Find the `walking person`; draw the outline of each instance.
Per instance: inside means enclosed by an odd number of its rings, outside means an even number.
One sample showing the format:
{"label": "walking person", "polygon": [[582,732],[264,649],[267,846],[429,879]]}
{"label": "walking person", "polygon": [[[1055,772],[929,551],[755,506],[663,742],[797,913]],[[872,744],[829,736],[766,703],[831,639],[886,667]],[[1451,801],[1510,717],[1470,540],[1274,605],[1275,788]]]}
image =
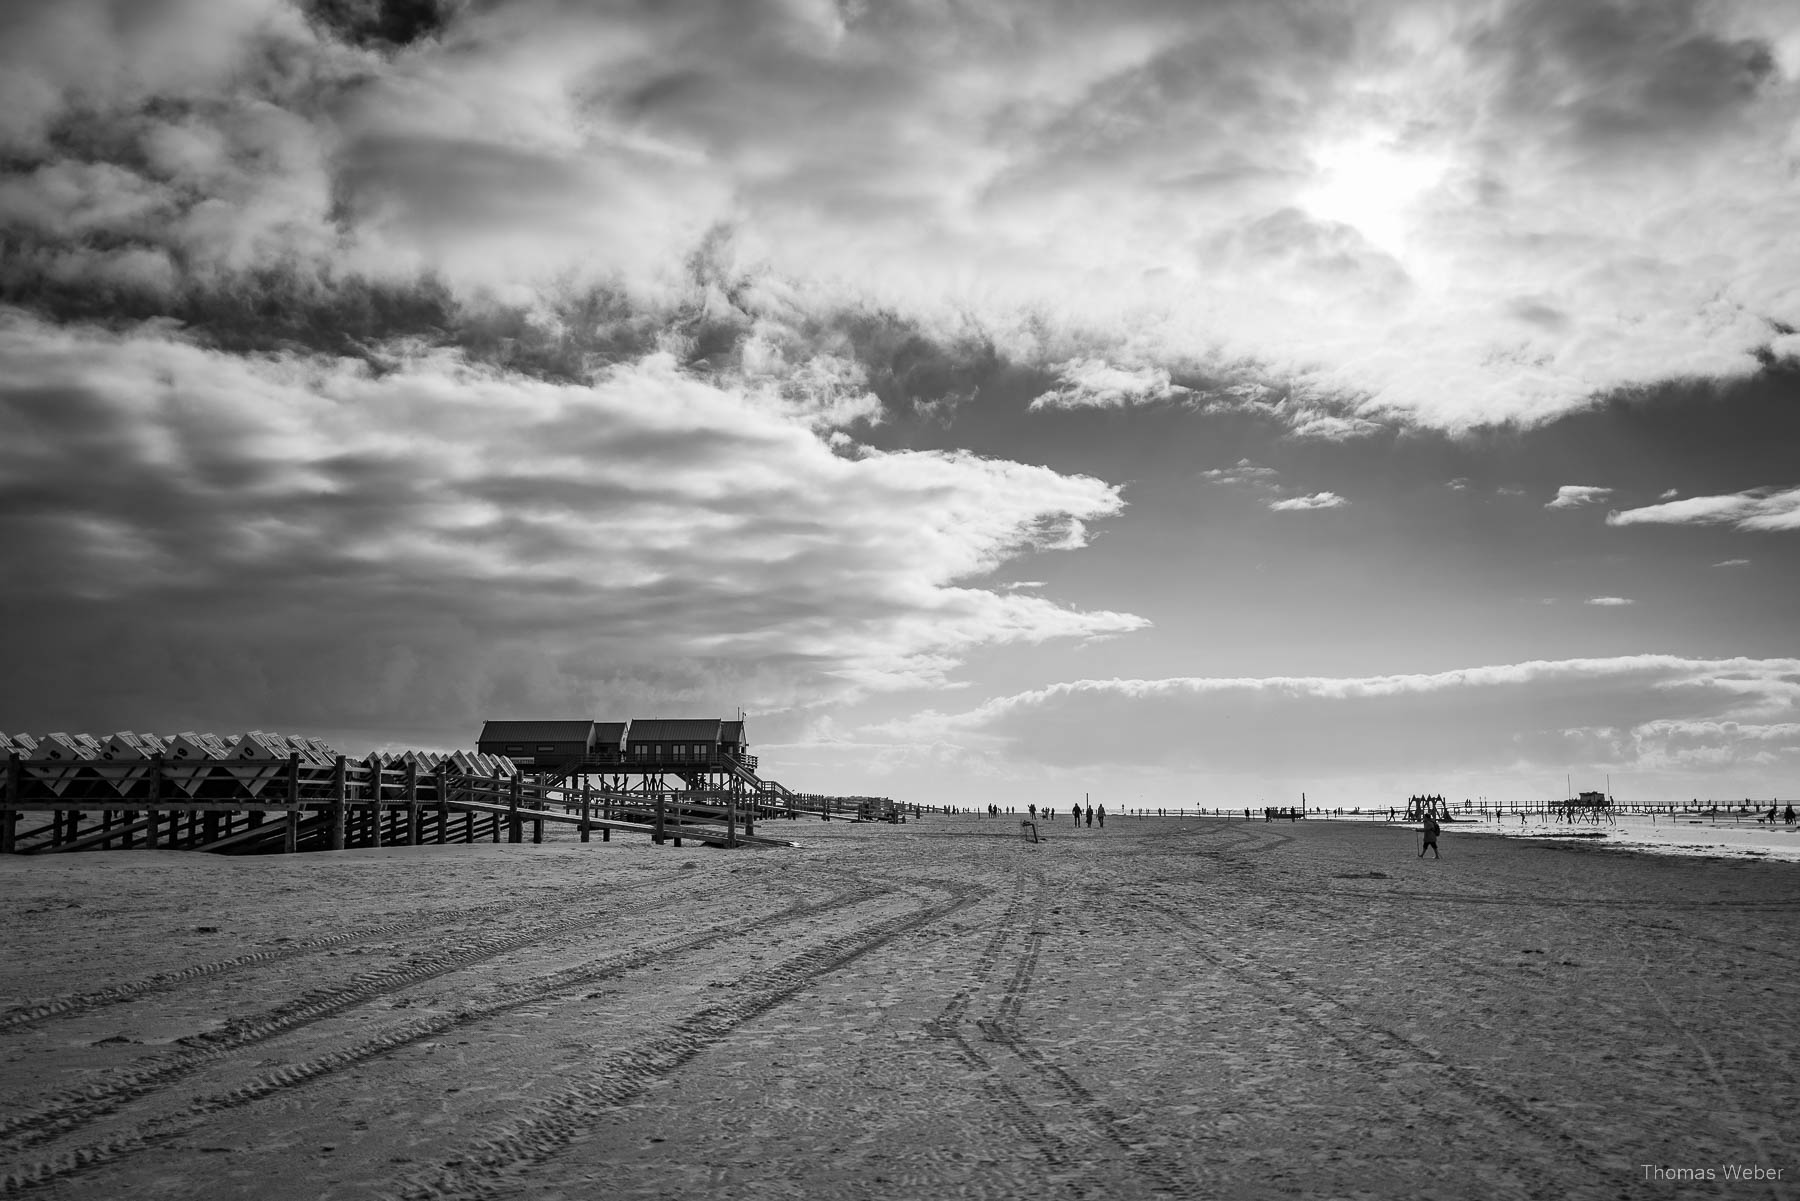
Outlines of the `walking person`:
{"label": "walking person", "polygon": [[1097,813],[1100,828],[1104,829],[1104,824],[1106,811],[1102,803],[1097,809]]}
{"label": "walking person", "polygon": [[1087,827],[1092,828],[1094,823],[1094,809],[1091,803],[1087,805],[1085,815]]}
{"label": "walking person", "polygon": [[1440,826],[1435,816],[1428,812],[1425,816],[1423,821],[1421,847],[1419,857],[1423,857],[1427,847],[1431,850],[1434,858],[1441,858],[1438,846],[1438,838],[1440,830]]}

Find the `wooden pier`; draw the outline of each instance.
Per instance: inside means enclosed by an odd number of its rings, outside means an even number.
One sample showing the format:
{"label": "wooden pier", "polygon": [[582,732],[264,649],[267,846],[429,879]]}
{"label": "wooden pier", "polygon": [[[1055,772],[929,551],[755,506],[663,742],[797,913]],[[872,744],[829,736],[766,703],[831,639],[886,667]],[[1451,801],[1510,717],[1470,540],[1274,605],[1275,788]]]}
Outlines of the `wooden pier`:
{"label": "wooden pier", "polygon": [[140,848],[257,854],[489,841],[500,842],[542,841],[547,822],[574,827],[583,842],[622,833],[680,845],[686,840],[717,847],[786,845],[755,832],[758,822],[806,814],[851,816],[836,799],[789,795],[779,807],[725,793],[684,790],[618,792],[535,781],[516,774],[470,772],[468,755],[425,766],[419,760],[387,764],[378,757],[311,762],[296,752],[283,761],[257,763],[254,770],[232,762],[171,762],[159,753],[129,764],[27,758],[9,753],[0,798],[0,853],[29,854]]}

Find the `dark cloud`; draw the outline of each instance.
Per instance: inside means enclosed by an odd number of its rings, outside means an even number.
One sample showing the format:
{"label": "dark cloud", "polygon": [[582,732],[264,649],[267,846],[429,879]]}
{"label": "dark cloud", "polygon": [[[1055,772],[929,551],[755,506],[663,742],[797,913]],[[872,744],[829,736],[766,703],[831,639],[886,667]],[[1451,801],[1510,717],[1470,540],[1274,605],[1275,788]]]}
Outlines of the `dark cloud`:
{"label": "dark cloud", "polygon": [[1472,40],[1473,48],[1501,65],[1507,80],[1502,97],[1511,117],[1593,153],[1631,153],[1643,143],[1705,135],[1739,116],[1779,74],[1772,45],[1760,38],[1727,36],[1709,25],[1717,10],[1697,0],[1524,0],[1510,5],[1493,25]]}
{"label": "dark cloud", "polygon": [[194,713],[208,678],[223,676],[209,712],[319,726],[342,689],[358,693],[340,720],[407,712],[424,723],[475,722],[488,691],[536,697],[535,707],[597,713],[620,701],[595,692],[603,677],[627,697],[706,695],[711,707],[792,705],[807,698],[938,681],[977,644],[1117,632],[1143,624],[1129,615],[1068,610],[1042,598],[989,592],[969,583],[1017,555],[1084,543],[1084,524],[1119,509],[1116,491],[1097,481],[964,454],[844,454],[757,396],[703,382],[664,354],[605,369],[583,384],[552,383],[445,350],[414,355],[381,372],[355,360],[288,351],[233,354],[172,337],[166,325],[101,332],[4,314],[0,351],[10,370],[0,387],[0,600],[8,618],[0,652],[17,687],[2,726],[89,706],[83,726],[142,723],[120,713],[132,698],[163,694],[174,712]]}
{"label": "dark cloud", "polygon": [[308,16],[335,36],[358,45],[386,48],[399,48],[442,35],[465,4],[463,0],[302,0],[302,5]]}

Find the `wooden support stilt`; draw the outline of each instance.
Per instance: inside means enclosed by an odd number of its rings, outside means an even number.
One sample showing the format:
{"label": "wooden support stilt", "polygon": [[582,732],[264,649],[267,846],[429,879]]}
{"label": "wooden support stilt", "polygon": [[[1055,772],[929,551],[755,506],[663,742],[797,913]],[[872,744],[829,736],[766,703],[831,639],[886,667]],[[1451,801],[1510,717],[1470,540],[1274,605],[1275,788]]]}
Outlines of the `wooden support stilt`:
{"label": "wooden support stilt", "polygon": [[417,762],[408,760],[405,781],[407,793],[408,817],[408,845],[417,846],[421,841],[421,814],[418,793],[418,781]]}
{"label": "wooden support stilt", "polygon": [[289,759],[289,767],[286,785],[286,802],[288,807],[286,815],[282,849],[285,854],[298,852],[298,834],[300,822],[299,794],[300,776],[300,757],[298,752],[291,752]]}
{"label": "wooden support stilt", "polygon": [[733,847],[737,846],[736,835],[737,818],[735,798],[728,798],[727,805],[727,845]]}
{"label": "wooden support stilt", "polygon": [[383,797],[383,781],[378,758],[367,765],[369,786],[371,845],[377,849],[383,846],[384,838],[382,801]]}
{"label": "wooden support stilt", "polygon": [[329,810],[328,833],[328,850],[345,850],[346,840],[347,796],[346,759],[342,754],[335,757],[333,780],[333,792]]}
{"label": "wooden support stilt", "polygon": [[149,804],[146,814],[147,820],[145,836],[145,846],[149,849],[156,849],[158,845],[158,822],[160,815],[158,807],[161,797],[163,762],[161,752],[152,754],[147,784]]}
{"label": "wooden support stilt", "polygon": [[449,837],[449,828],[451,820],[451,812],[449,808],[451,777],[444,765],[440,764],[435,775],[435,793],[438,799],[437,811],[438,819],[436,833],[436,844],[443,845]]}
{"label": "wooden support stilt", "polygon": [[23,774],[20,756],[15,752],[9,752],[6,780],[5,806],[0,808],[0,853],[15,854],[17,838],[16,826],[20,816],[20,807],[23,802]]}
{"label": "wooden support stilt", "polygon": [[655,796],[654,826],[653,843],[660,845],[665,842],[665,797],[661,790],[658,790]]}
{"label": "wooden support stilt", "polygon": [[508,795],[508,842],[514,844],[522,843],[522,820],[518,814],[521,790],[521,777],[516,775],[511,779]]}

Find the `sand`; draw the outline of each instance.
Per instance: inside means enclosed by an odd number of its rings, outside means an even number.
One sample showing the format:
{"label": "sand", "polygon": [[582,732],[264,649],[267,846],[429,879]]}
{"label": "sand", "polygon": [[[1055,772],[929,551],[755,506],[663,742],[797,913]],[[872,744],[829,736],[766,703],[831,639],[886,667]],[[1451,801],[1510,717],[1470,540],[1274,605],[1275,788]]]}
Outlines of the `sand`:
{"label": "sand", "polygon": [[[1105,832],[1051,824],[1031,847],[1010,820],[933,817],[903,825],[768,823],[796,849],[743,851],[560,842],[236,858],[143,851],[0,859],[9,922],[0,941],[0,1175],[25,1194],[63,1198],[1214,1197],[1787,1197],[1799,1175],[1800,1066],[1794,1049],[1800,866],[1767,860],[1653,856],[1571,842],[1445,832],[1443,860],[1418,860],[1415,831],[1366,823],[1114,820]],[[1782,1173],[1774,1180],[1727,1180],[1733,1167]],[[1714,1173],[1713,1181],[1672,1181],[1666,1170]]]}

